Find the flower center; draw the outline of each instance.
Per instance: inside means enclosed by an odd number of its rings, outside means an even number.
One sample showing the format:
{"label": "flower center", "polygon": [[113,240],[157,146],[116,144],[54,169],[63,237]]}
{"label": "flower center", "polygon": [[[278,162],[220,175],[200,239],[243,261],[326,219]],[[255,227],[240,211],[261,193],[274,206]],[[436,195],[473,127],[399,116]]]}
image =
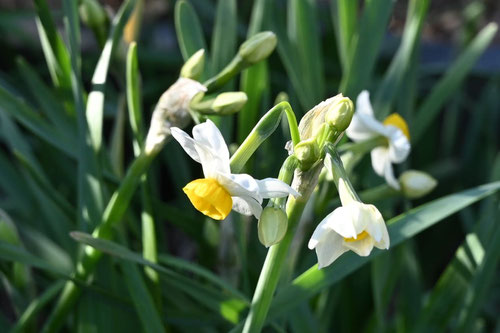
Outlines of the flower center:
{"label": "flower center", "polygon": [[385,125],[391,125],[401,130],[403,134],[407,137],[408,140],[410,140],[409,128],[405,120],[397,113],[394,113],[390,115],[383,121],[384,126]]}
{"label": "flower center", "polygon": [[352,242],[361,240],[369,236],[369,234],[365,231],[364,231],[359,234],[358,234],[356,238],[350,237],[352,238],[345,238],[343,239],[347,242]]}
{"label": "flower center", "polygon": [[228,191],[216,180],[212,178],[203,178],[194,180],[187,184],[183,189],[186,194],[195,208],[202,213],[216,220],[221,220],[225,219],[231,210],[232,206],[232,198]]}

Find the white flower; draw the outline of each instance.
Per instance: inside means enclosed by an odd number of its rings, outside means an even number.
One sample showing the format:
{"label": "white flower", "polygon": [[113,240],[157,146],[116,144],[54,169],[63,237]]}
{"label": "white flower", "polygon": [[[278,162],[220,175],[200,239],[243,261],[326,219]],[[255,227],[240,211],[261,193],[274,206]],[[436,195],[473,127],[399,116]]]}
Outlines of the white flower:
{"label": "white flower", "polygon": [[408,157],[411,147],[408,126],[402,117],[397,112],[390,115],[381,123],[375,119],[369,97],[368,91],[362,91],[358,96],[356,104],[356,111],[353,117],[350,125],[346,131],[347,136],[354,141],[364,141],[379,136],[385,136],[388,140],[388,146],[380,146],[375,148],[371,151],[372,167],[379,176],[384,176],[388,184],[394,188],[399,190],[400,186],[394,175],[393,169],[391,163],[401,163]]}
{"label": "white flower", "polygon": [[212,121],[208,120],[206,122],[193,127],[193,138],[180,129],[175,127],[171,128],[171,134],[179,143],[189,156],[197,162],[202,164],[203,171],[205,178],[195,180],[186,185],[183,189],[195,208],[204,214],[216,220],[224,220],[232,209],[244,215],[253,215],[258,219],[262,211],[261,205],[264,198],[284,197],[290,194],[296,196],[300,195],[288,185],[278,179],[268,178],[261,180],[257,180],[247,174],[231,174],[228,148],[221,133]]}
{"label": "white flower", "polygon": [[344,181],[341,177],[339,180],[339,193],[343,206],[336,209],[322,220],[315,230],[308,244],[309,249],[315,249],[318,260],[318,268],[320,269],[329,265],[341,255],[349,250],[353,251],[360,256],[368,256],[371,252],[374,246],[381,249],[388,249],[390,244],[388,232],[383,217],[375,206],[362,203],[352,198],[348,192]]}
{"label": "white flower", "polygon": [[437,183],[436,179],[424,172],[415,170],[408,170],[403,172],[399,178],[399,181],[401,185],[401,189],[404,195],[409,198],[414,199],[422,197],[426,195],[432,191],[436,187]]}

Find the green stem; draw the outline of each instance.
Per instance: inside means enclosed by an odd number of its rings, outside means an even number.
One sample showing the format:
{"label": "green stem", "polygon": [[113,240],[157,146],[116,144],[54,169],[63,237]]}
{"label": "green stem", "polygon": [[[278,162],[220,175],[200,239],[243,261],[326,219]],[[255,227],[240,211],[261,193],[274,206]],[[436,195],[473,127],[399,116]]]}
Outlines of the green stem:
{"label": "green stem", "polygon": [[242,70],[245,68],[244,61],[242,57],[237,54],[228,65],[220,72],[215,76],[206,81],[204,84],[207,89],[206,95],[207,94],[221,87],[235,76]]}
{"label": "green stem", "polygon": [[350,151],[356,154],[364,154],[379,146],[387,146],[388,142],[386,138],[382,136],[378,136],[373,138],[363,141],[351,143],[347,143],[340,146],[337,149],[340,154]]}
{"label": "green stem", "polygon": [[236,173],[240,171],[259,146],[274,132],[281,120],[282,113],[285,112],[288,120],[292,141],[294,146],[300,142],[300,136],[295,115],[289,103],[285,101],[278,104],[269,110],[255,126],[231,158],[231,168],[232,172]]}
{"label": "green stem", "polygon": [[288,225],[287,233],[281,242],[270,247],[260,274],[258,282],[255,290],[250,309],[243,328],[243,333],[253,333],[260,332],[265,322],[269,308],[273,298],[290,245],[294,237],[296,229],[305,206],[316,184],[322,165],[318,165],[313,168],[304,172],[297,170],[294,182],[298,191],[302,195],[297,199],[290,197],[287,205]]}
{"label": "green stem", "polygon": [[[128,170],[119,188],[116,190],[108,204],[103,215],[102,222],[94,231],[92,235],[97,238],[106,239],[111,239],[113,235],[113,226],[120,222],[126,210],[134,192],[140,181],[142,176],[146,171],[156,155],[154,154],[142,154],[136,158]],[[81,288],[72,281],[68,281],[65,285],[62,293],[57,303],[41,332],[54,332],[58,331],[62,324],[64,319],[79,297],[81,293]],[[84,246],[83,256],[78,263],[75,274],[76,279],[84,281],[88,281],[102,255],[101,252],[89,246]]]}

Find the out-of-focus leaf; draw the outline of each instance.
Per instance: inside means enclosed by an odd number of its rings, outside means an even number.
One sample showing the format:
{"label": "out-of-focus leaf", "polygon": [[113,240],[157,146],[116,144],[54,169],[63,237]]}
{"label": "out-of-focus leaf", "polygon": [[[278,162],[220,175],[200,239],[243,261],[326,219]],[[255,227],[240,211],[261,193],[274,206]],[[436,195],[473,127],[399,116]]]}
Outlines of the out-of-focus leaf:
{"label": "out-of-focus leaf", "polygon": [[180,49],[184,60],[185,61],[198,50],[203,49],[205,50],[206,64],[208,63],[208,52],[200,22],[192,6],[186,0],[179,0],[175,6],[175,21],[176,31]]}
{"label": "out-of-focus leaf", "polygon": [[337,47],[342,67],[344,73],[348,72],[348,67],[350,63],[349,58],[352,52],[352,40],[356,32],[358,22],[357,18],[358,10],[358,2],[350,0],[333,0],[331,4],[332,19],[336,36]]}
{"label": "out-of-focus leaf", "polygon": [[420,139],[427,129],[430,124],[436,119],[439,111],[444,104],[453,94],[459,86],[477,60],[491,42],[497,31],[497,24],[491,23],[484,27],[481,31],[467,47],[460,56],[447,71],[443,78],[434,86],[430,94],[425,100],[419,108],[415,116],[414,122],[411,123],[412,142],[416,143]]}

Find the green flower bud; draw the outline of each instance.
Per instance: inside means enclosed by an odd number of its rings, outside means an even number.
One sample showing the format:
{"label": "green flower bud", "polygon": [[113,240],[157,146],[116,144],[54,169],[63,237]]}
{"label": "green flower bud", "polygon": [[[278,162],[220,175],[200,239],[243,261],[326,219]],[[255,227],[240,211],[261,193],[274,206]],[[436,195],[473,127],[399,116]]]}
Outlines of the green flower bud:
{"label": "green flower bud", "polygon": [[313,166],[317,162],[320,157],[320,149],[317,142],[316,142],[315,138],[310,138],[312,139],[302,141],[294,147],[294,153],[301,165],[301,169],[306,170]]}
{"label": "green flower bud", "polygon": [[268,247],[277,243],[281,241],[285,235],[287,230],[288,222],[287,216],[285,212],[281,209],[276,207],[266,207],[263,211],[260,218],[258,222],[258,236],[260,241],[264,246]]}
{"label": "green flower bud", "polygon": [[106,25],[108,21],[108,17],[105,10],[97,0],[82,0],[79,8],[82,21],[86,24],[91,27],[101,26],[102,25]]}
{"label": "green flower bud", "polygon": [[256,34],[246,41],[240,46],[238,54],[243,58],[243,60],[250,64],[254,64],[268,57],[274,50],[276,46],[277,42],[276,36],[273,32],[267,31]]}
{"label": "green flower bud", "polygon": [[327,112],[325,119],[327,123],[338,131],[341,132],[345,131],[348,127],[352,119],[354,112],[354,106],[352,101],[347,97],[343,97],[341,94],[341,98],[337,100],[334,104],[332,104]]}
{"label": "green flower bud", "polygon": [[205,60],[205,49],[200,49],[189,58],[185,63],[182,68],[180,73],[180,77],[188,78],[191,79],[196,80],[200,78],[204,70]]}
{"label": "green flower bud", "polygon": [[413,199],[419,198],[424,196],[431,192],[437,185],[437,181],[427,173],[421,171],[411,170],[403,172],[399,179],[400,184],[402,193],[407,197]]}
{"label": "green flower bud", "polygon": [[214,112],[220,115],[227,115],[232,114],[239,111],[244,106],[248,99],[246,93],[242,92],[226,92],[218,95],[215,99],[212,105]]}

